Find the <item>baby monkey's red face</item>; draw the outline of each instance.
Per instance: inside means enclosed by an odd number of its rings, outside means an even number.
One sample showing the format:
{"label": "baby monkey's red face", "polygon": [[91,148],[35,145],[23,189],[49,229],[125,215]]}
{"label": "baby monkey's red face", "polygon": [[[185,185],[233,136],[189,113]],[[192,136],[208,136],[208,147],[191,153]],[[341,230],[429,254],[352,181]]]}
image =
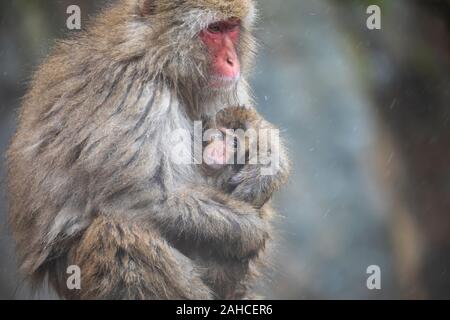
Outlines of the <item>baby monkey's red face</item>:
{"label": "baby monkey's red face", "polygon": [[241,27],[241,21],[238,19],[228,19],[228,20],[217,22],[210,25],[200,33],[200,38],[206,46],[210,55],[211,66],[210,67],[210,86],[213,87],[218,88],[234,84],[240,78],[241,67],[237,50],[239,42]]}

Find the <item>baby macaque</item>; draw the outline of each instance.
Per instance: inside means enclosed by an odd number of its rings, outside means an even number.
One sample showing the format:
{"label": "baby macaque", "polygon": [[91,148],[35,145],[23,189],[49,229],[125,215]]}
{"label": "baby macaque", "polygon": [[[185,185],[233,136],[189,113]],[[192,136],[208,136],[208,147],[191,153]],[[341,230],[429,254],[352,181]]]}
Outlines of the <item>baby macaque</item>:
{"label": "baby macaque", "polygon": [[257,145],[258,141],[257,131],[252,128],[257,128],[260,117],[255,110],[241,106],[225,108],[218,112],[215,117],[204,120],[203,166],[203,171],[212,184],[228,192],[232,192],[233,186],[228,184],[230,179],[234,176],[247,164],[249,164],[250,157],[258,151]]}

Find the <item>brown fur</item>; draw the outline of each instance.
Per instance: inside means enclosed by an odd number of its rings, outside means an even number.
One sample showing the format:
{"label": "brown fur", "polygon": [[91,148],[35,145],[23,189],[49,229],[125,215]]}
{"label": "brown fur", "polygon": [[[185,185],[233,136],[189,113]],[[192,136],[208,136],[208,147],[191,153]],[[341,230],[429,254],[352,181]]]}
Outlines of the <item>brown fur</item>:
{"label": "brown fur", "polygon": [[[250,148],[253,143],[258,157],[264,157],[264,153],[259,150],[261,140],[267,138],[260,135],[259,129],[269,130],[276,129],[275,127],[263,119],[254,108],[236,106],[234,107],[228,107],[220,111],[213,117],[206,120],[205,130],[223,128],[235,130],[255,130],[256,135],[253,142],[249,141],[249,137],[244,135],[243,139],[245,158],[245,165],[239,164],[235,155],[235,164],[231,165],[227,165],[221,170],[211,170],[204,164],[205,174],[210,177],[209,182],[213,185],[233,195],[233,197],[250,203],[255,207],[260,208],[264,206],[270,199],[274,191],[278,190],[288,179],[290,165],[283,146],[275,151],[279,153],[281,160],[279,171],[277,175],[263,176],[259,174],[260,169],[260,165],[249,164]],[[270,140],[265,142],[269,144],[268,152],[274,152],[270,145]],[[255,189],[253,185],[257,185],[259,188]]]}
{"label": "brown fur", "polygon": [[[209,186],[200,168],[194,165],[177,165],[170,160],[170,133],[180,128],[192,131],[192,123],[231,105],[252,105],[246,81],[255,47],[252,35],[252,0],[214,0],[121,0],[98,16],[85,32],[73,38],[59,42],[53,52],[36,72],[19,114],[18,128],[8,152],[8,171],[11,226],[17,243],[18,258],[24,275],[38,285],[47,275],[57,291],[65,298],[114,299],[183,299],[244,298],[251,274],[251,266],[257,263],[270,236],[270,224],[265,212],[252,205],[254,199],[266,201],[286,177],[288,165],[287,159],[282,158],[283,170],[268,181],[259,177],[255,168],[244,168],[240,173],[249,172],[236,187],[240,194],[229,194]],[[197,37],[198,32],[212,22],[231,16],[243,19],[243,30],[239,48],[243,77],[235,87],[226,91],[203,90],[208,79],[208,55]],[[65,270],[71,263],[81,266],[82,288],[79,292],[66,290]]]}
{"label": "brown fur", "polygon": [[[79,291],[70,293],[73,297],[85,299],[113,299],[121,297],[132,299],[207,299],[211,297],[210,289],[205,286],[201,280],[198,270],[193,269],[190,277],[184,278],[185,272],[184,268],[182,255],[163,240],[160,234],[148,225],[131,224],[112,217],[100,216],[94,220],[83,236],[78,245],[72,249],[69,255],[69,263],[79,265],[83,273],[83,283],[97,283],[97,286],[88,286]],[[56,286],[61,288],[64,284]],[[103,281],[98,281],[99,276]]]}

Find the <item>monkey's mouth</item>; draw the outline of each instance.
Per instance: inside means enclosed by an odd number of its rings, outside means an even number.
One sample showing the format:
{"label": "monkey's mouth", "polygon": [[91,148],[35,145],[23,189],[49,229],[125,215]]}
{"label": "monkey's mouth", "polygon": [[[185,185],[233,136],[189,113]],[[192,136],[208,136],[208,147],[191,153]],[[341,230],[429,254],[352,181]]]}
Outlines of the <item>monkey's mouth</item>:
{"label": "monkey's mouth", "polygon": [[210,78],[209,83],[209,87],[213,89],[227,89],[231,88],[235,86],[239,80],[240,77],[232,77],[218,76],[214,76]]}

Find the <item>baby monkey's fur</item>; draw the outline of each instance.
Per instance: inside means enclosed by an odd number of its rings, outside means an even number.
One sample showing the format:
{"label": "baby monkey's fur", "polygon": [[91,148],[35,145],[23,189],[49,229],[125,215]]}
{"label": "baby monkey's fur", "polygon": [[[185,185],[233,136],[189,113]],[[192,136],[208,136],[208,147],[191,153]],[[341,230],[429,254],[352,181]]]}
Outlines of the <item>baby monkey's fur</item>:
{"label": "baby monkey's fur", "polygon": [[[250,297],[248,290],[271,233],[269,198],[287,178],[289,165],[284,149],[280,147],[280,170],[271,177],[260,176],[260,165],[245,165],[229,178],[232,188],[220,188],[211,184],[200,165],[176,164],[171,158],[173,144],[169,139],[174,131],[182,128],[193,135],[193,122],[213,116],[219,111],[230,106],[253,106],[246,81],[255,49],[252,33],[255,10],[252,0],[120,0],[97,17],[87,30],[69,40],[61,41],[35,74],[20,111],[18,128],[8,152],[8,178],[11,226],[15,237],[21,270],[35,284],[41,284],[46,276],[61,297],[79,299],[239,299]],[[198,38],[198,33],[212,23],[236,17],[243,22],[238,51],[242,65],[242,77],[232,88],[217,90],[207,88],[209,63],[208,53]],[[66,268],[75,264],[81,268],[81,290],[68,290]],[[270,125],[252,111],[259,120],[247,124],[254,126]]]}

